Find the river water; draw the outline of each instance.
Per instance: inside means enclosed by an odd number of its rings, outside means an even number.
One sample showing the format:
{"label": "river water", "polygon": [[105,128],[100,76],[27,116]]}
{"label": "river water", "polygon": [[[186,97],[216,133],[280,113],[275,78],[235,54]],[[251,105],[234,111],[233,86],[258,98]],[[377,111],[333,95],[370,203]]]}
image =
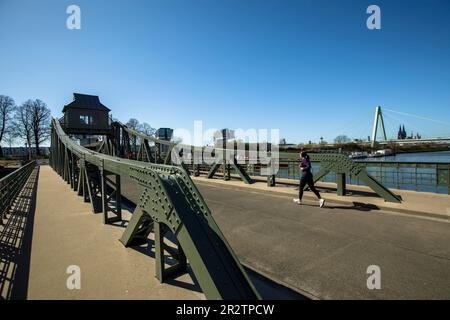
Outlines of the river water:
{"label": "river water", "polygon": [[362,159],[362,161],[375,161],[398,162],[433,162],[446,163],[450,163],[450,151],[441,151],[439,152],[430,152],[410,153],[396,154],[398,155],[375,158],[370,158]]}

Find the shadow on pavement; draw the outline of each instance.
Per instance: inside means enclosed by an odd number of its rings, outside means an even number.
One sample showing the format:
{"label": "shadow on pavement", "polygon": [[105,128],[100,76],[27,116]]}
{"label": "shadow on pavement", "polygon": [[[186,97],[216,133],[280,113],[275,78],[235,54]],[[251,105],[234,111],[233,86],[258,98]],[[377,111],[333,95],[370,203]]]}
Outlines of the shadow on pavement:
{"label": "shadow on pavement", "polygon": [[[309,300],[307,297],[287,287],[280,284],[251,269],[244,266],[246,272],[263,299],[294,300]],[[135,188],[132,188],[129,179],[122,179],[122,203],[132,212],[135,207],[135,203],[139,197],[136,192]],[[197,280],[188,263],[188,272],[192,280],[193,284],[182,281],[178,278],[168,279],[164,283],[197,292],[202,292]],[[154,241],[149,238],[147,244],[139,246],[129,247],[154,259],[155,258],[154,247]],[[165,263],[170,266],[172,263],[170,255],[165,255]],[[176,243],[176,238],[171,238],[169,235],[169,240]],[[127,227],[123,224],[117,225],[115,227]]]}
{"label": "shadow on pavement", "polygon": [[331,209],[343,209],[347,210],[368,211],[379,210],[381,209],[377,206],[372,204],[363,203],[359,202],[353,202],[353,206],[337,205],[326,205],[326,208]]}
{"label": "shadow on pavement", "polygon": [[31,252],[31,245],[33,233],[37,185],[39,174],[39,167],[36,167],[31,174],[29,179],[15,201],[6,218],[4,225],[0,226],[0,300],[23,300],[27,298],[28,280],[29,276]]}
{"label": "shadow on pavement", "polygon": [[261,295],[262,299],[267,300],[310,300],[309,298],[287,287],[277,283],[270,279],[258,273],[247,267],[244,268],[255,287]]}

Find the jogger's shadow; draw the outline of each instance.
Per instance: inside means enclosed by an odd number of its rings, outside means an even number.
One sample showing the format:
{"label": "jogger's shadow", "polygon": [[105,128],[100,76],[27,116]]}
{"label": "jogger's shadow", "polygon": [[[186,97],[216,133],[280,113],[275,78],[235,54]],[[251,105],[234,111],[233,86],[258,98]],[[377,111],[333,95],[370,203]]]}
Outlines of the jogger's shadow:
{"label": "jogger's shadow", "polygon": [[376,210],[380,210],[381,209],[377,206],[372,204],[357,202],[353,202],[353,206],[349,205],[348,206],[342,205],[326,205],[325,207],[329,209],[335,209],[354,210],[367,212]]}

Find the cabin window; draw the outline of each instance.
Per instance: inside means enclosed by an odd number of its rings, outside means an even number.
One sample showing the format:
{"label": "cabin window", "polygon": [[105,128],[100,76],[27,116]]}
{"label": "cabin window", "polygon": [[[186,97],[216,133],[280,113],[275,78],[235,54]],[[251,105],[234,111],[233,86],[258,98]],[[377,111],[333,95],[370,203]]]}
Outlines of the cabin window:
{"label": "cabin window", "polygon": [[92,125],[94,124],[94,117],[90,115],[80,115],[80,122],[81,124]]}

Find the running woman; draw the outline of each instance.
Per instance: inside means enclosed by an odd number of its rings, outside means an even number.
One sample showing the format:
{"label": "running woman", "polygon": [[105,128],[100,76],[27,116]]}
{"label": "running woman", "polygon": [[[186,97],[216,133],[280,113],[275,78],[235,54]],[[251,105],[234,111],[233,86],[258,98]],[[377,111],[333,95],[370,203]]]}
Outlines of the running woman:
{"label": "running woman", "polygon": [[311,164],[309,156],[306,152],[302,151],[300,154],[301,161],[300,165],[301,175],[299,186],[299,199],[293,199],[294,202],[300,205],[302,203],[302,199],[305,186],[308,185],[311,191],[316,195],[319,200],[319,205],[321,209],[325,205],[325,200],[321,198],[321,195],[315,187],[311,168]]}

